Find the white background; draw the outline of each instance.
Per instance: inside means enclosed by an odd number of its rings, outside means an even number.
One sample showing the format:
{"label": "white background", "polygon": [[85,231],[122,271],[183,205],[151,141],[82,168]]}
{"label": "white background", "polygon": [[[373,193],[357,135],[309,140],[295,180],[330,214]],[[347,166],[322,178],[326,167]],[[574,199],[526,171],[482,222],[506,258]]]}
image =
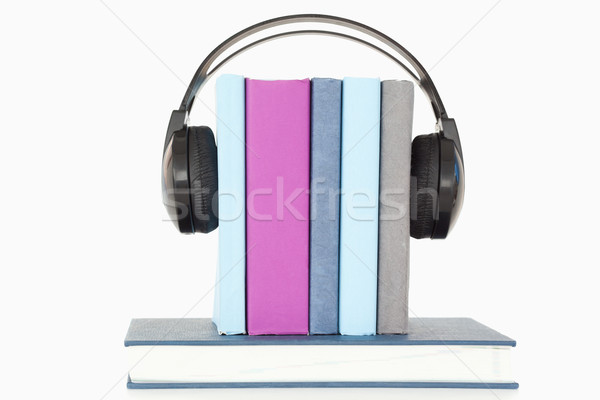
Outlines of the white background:
{"label": "white background", "polygon": [[[228,3],[221,1],[126,2],[89,0],[85,1],[3,2],[0,8],[0,88],[2,197],[0,303],[2,308],[1,397],[114,399],[121,398],[298,398],[328,396],[341,399],[446,397],[488,399],[597,397],[598,370],[598,176],[598,42],[598,10],[595,2],[502,1],[406,2],[260,2]],[[171,110],[176,108],[194,71],[210,50],[231,34],[260,20],[297,12],[319,12],[348,17],[373,26],[401,42],[429,69],[450,114],[458,122],[465,156],[466,196],[461,219],[447,241],[412,241],[411,316],[470,316],[516,339],[515,376],[521,387],[518,391],[460,390],[268,390],[126,391],[125,378],[128,368],[122,343],[131,317],[198,317],[211,315],[218,234],[182,236],[165,219],[159,177],[164,135]],[[354,44],[327,38],[300,38],[269,44],[239,58],[225,70],[259,78],[359,75],[402,78],[407,76],[377,54]],[[192,123],[214,125],[212,114],[214,90],[209,86],[192,114]],[[414,132],[419,135],[433,130],[433,119],[423,95],[417,94]]]}

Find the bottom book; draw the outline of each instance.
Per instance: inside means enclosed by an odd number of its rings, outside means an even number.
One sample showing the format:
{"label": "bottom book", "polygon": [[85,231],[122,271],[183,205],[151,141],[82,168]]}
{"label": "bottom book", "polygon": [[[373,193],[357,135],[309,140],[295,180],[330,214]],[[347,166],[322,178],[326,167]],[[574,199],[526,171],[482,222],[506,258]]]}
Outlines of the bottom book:
{"label": "bottom book", "polygon": [[486,388],[495,389],[516,389],[519,385],[512,379],[510,361],[511,349],[516,345],[515,341],[471,319],[465,318],[412,318],[409,322],[409,335],[344,336],[340,335],[236,336],[220,336],[212,320],[203,319],[132,319],[125,341],[130,365],[128,389],[188,388],[322,387]]}

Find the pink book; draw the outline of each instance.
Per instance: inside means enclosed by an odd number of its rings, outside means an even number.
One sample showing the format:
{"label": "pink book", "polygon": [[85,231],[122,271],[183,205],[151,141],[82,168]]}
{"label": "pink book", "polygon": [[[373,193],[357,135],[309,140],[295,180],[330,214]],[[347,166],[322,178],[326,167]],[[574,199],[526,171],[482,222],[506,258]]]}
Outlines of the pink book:
{"label": "pink book", "polygon": [[250,335],[273,334],[308,334],[309,290],[309,170],[310,148],[310,83],[309,79],[269,81],[246,79],[246,150],[247,286],[247,330]]}

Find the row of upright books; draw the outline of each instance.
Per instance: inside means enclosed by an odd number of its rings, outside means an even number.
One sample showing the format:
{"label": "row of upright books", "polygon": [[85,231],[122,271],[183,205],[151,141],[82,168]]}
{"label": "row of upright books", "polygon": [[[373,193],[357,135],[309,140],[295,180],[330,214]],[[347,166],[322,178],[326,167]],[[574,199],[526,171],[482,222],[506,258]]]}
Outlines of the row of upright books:
{"label": "row of upright books", "polygon": [[408,322],[410,156],[414,90],[411,82],[364,78],[285,80],[255,80],[236,75],[222,75],[216,81],[216,96],[219,202],[219,260],[213,319],[220,334],[335,334],[362,335],[406,333]]}

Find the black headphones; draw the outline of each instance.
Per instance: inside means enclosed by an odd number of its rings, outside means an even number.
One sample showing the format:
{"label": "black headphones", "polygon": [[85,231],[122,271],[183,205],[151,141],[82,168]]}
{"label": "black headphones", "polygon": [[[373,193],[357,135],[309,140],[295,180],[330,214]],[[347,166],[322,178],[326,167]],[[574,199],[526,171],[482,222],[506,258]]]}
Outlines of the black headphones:
{"label": "black headphones", "polygon": [[[461,144],[455,121],[448,116],[436,88],[427,72],[415,57],[393,39],[368,26],[351,20],[333,16],[314,14],[299,14],[270,19],[251,26],[230,37],[213,50],[200,65],[188,87],[179,109],[172,112],[164,144],[162,177],[163,201],[173,222],[181,233],[210,232],[218,226],[218,193],[217,152],[214,135],[209,127],[187,127],[188,115],[197,94],[211,75],[230,60],[246,50],[262,43],[283,37],[306,34],[329,35],[351,40],[360,43],[378,51],[394,61],[410,74],[426,95],[430,102],[437,121],[437,133],[416,136],[412,143],[411,172],[411,210],[410,235],[415,238],[445,238],[455,223],[462,207],[464,192],[464,170]],[[414,68],[416,74],[393,55],[373,44],[356,37],[334,31],[318,30],[300,30],[283,32],[259,39],[235,51],[209,71],[210,67],[221,54],[241,40],[258,32],[277,26],[307,22],[332,24],[359,31],[378,40],[396,52]]]}

